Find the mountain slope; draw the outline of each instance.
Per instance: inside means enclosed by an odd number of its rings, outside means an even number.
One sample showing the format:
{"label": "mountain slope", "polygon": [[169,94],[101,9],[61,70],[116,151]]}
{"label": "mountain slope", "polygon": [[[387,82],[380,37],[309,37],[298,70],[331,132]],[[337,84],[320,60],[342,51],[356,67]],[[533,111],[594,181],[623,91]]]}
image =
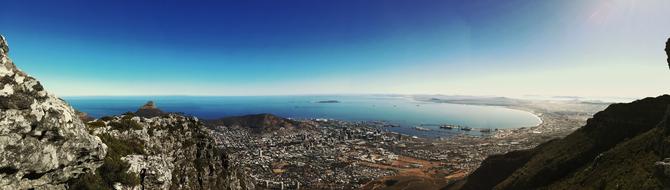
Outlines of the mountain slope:
{"label": "mountain slope", "polygon": [[[129,113],[117,116],[109,116],[87,123],[91,133],[100,136],[110,148],[110,154],[106,157],[103,165],[93,174],[89,174],[81,178],[70,182],[70,189],[110,189],[114,188],[133,189],[254,189],[253,183],[244,175],[243,171],[232,162],[225,152],[217,148],[209,130],[196,118],[172,113],[166,113],[159,116],[143,117]],[[152,107],[154,111],[162,113],[159,109]]]}
{"label": "mountain slope", "polygon": [[222,119],[204,121],[210,128],[214,128],[219,126],[236,127],[245,127],[256,133],[270,132],[282,129],[291,129],[311,127],[306,124],[301,122],[297,122],[292,120],[283,118],[275,115],[269,114],[254,114],[252,115],[236,116],[221,118]]}
{"label": "mountain slope", "polygon": [[150,101],[148,102],[137,110],[134,114],[135,115],[148,118],[164,115],[165,113],[161,110],[156,107],[153,101]]}
{"label": "mountain slope", "polygon": [[[629,189],[633,188],[658,189],[662,187],[661,179],[654,177],[656,162],[670,156],[668,131],[665,121],[667,109],[670,102],[670,96],[666,95],[653,98],[648,98],[625,104],[613,104],[603,111],[598,113],[583,127],[564,138],[545,143],[533,149],[508,153],[487,158],[478,169],[469,176],[459,189]],[[509,160],[522,160],[511,164]],[[458,189],[455,184],[449,189]]]}
{"label": "mountain slope", "polygon": [[67,103],[44,90],[39,81],[18,69],[8,56],[9,48],[4,37],[0,37],[0,181],[0,189],[62,189],[67,181],[77,177],[83,173],[94,170],[100,166],[108,148],[103,144],[99,138],[88,133],[83,122],[78,118],[76,113]]}

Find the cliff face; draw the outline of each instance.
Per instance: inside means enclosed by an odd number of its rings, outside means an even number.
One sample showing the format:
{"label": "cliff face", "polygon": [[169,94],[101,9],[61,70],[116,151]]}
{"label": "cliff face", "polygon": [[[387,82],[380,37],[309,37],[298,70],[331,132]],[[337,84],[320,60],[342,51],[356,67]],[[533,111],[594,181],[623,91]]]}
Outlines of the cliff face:
{"label": "cliff face", "polygon": [[[216,147],[210,131],[195,117],[188,117],[177,114],[160,112],[161,116],[144,117],[129,113],[124,115],[102,118],[88,123],[89,130],[94,134],[100,136],[110,148],[110,154],[106,157],[103,165],[96,171],[96,175],[90,174],[70,183],[72,189],[109,189],[113,187],[117,189],[254,189],[253,183],[244,175],[242,170],[231,162],[224,152]],[[152,110],[161,111],[156,108],[152,106]]]}
{"label": "cliff face", "polygon": [[18,69],[8,57],[9,48],[4,37],[0,37],[0,182],[0,189],[62,189],[67,181],[77,177],[83,173],[94,170],[100,166],[108,148],[103,144],[99,138],[88,133],[83,123],[72,108],[62,100],[45,91],[39,81]]}
{"label": "cliff face", "polygon": [[664,158],[670,157],[670,131],[666,122],[668,115],[667,110],[670,103],[670,96],[665,95],[654,98],[648,98],[625,104],[613,104],[603,111],[598,113],[583,127],[564,138],[545,143],[533,149],[509,153],[505,155],[492,156],[486,159],[479,168],[468,177],[460,189],[633,189],[637,188],[648,189],[661,189],[667,179],[665,163]]}

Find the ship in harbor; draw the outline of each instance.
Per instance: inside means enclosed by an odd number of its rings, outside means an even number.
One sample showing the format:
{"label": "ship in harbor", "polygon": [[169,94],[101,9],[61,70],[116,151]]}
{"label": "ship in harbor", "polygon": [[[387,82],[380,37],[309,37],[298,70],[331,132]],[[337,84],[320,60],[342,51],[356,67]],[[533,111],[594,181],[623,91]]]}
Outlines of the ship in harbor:
{"label": "ship in harbor", "polygon": [[452,129],[457,128],[457,126],[451,125],[445,124],[447,125],[441,125],[440,128],[443,129]]}
{"label": "ship in harbor", "polygon": [[416,130],[421,131],[430,131],[431,129],[423,127],[417,126],[413,128]]}

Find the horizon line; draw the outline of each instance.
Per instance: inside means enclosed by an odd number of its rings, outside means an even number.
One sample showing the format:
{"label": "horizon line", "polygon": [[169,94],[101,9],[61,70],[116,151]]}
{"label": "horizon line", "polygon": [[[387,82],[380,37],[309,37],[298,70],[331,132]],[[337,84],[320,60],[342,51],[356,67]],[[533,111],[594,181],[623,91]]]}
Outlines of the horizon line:
{"label": "horizon line", "polygon": [[420,94],[384,93],[326,93],[320,94],[267,94],[263,95],[259,94],[241,95],[210,95],[166,94],[153,94],[155,95],[148,94],[142,95],[138,94],[128,95],[64,95],[58,97],[67,98],[83,98],[106,97],[271,97],[294,96],[437,96],[460,97],[489,98],[507,98],[527,100],[536,98],[540,100],[561,99],[570,99],[584,101],[590,101],[594,100],[613,103],[623,101],[612,101],[610,100],[606,101],[602,99],[614,99],[630,101],[646,98],[648,97],[633,97],[611,96],[582,96],[560,95],[527,95],[515,96],[493,95],[477,95],[455,94]]}

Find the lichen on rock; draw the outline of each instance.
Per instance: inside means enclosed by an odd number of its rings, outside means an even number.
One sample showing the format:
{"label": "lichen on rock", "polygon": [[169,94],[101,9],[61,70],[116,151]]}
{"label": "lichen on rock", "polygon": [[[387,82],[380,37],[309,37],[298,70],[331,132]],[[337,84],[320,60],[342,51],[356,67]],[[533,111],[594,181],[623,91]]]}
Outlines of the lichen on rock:
{"label": "lichen on rock", "polygon": [[84,123],[77,118],[74,110],[64,101],[47,92],[35,78],[29,76],[17,68],[8,56],[9,48],[4,37],[0,37],[0,151],[0,189],[64,189],[67,181],[78,177],[82,174],[92,171],[100,166],[105,155],[107,148],[98,137],[89,134],[86,129]]}
{"label": "lichen on rock", "polygon": [[[134,113],[106,117],[89,122],[89,129],[92,134],[104,136],[103,141],[108,144],[112,157],[119,157],[112,162],[122,162],[123,167],[115,171],[122,175],[128,175],[135,176],[133,180],[120,181],[106,180],[110,173],[98,172],[100,176],[86,176],[86,181],[74,181],[73,186],[95,187],[100,186],[109,189],[224,189],[254,189],[253,184],[240,168],[231,163],[225,152],[217,148],[209,130],[196,118],[173,113],[164,113],[152,104],[151,109],[163,115],[147,117],[139,116]],[[116,154],[129,148],[127,147],[141,147],[141,150],[127,151],[122,154]],[[134,123],[135,127],[117,127],[123,123]],[[106,168],[110,161],[107,157],[105,164],[100,168]],[[137,145],[122,145],[123,143],[133,142]],[[102,178],[97,181],[93,178]],[[138,183],[127,183],[135,181]]]}

